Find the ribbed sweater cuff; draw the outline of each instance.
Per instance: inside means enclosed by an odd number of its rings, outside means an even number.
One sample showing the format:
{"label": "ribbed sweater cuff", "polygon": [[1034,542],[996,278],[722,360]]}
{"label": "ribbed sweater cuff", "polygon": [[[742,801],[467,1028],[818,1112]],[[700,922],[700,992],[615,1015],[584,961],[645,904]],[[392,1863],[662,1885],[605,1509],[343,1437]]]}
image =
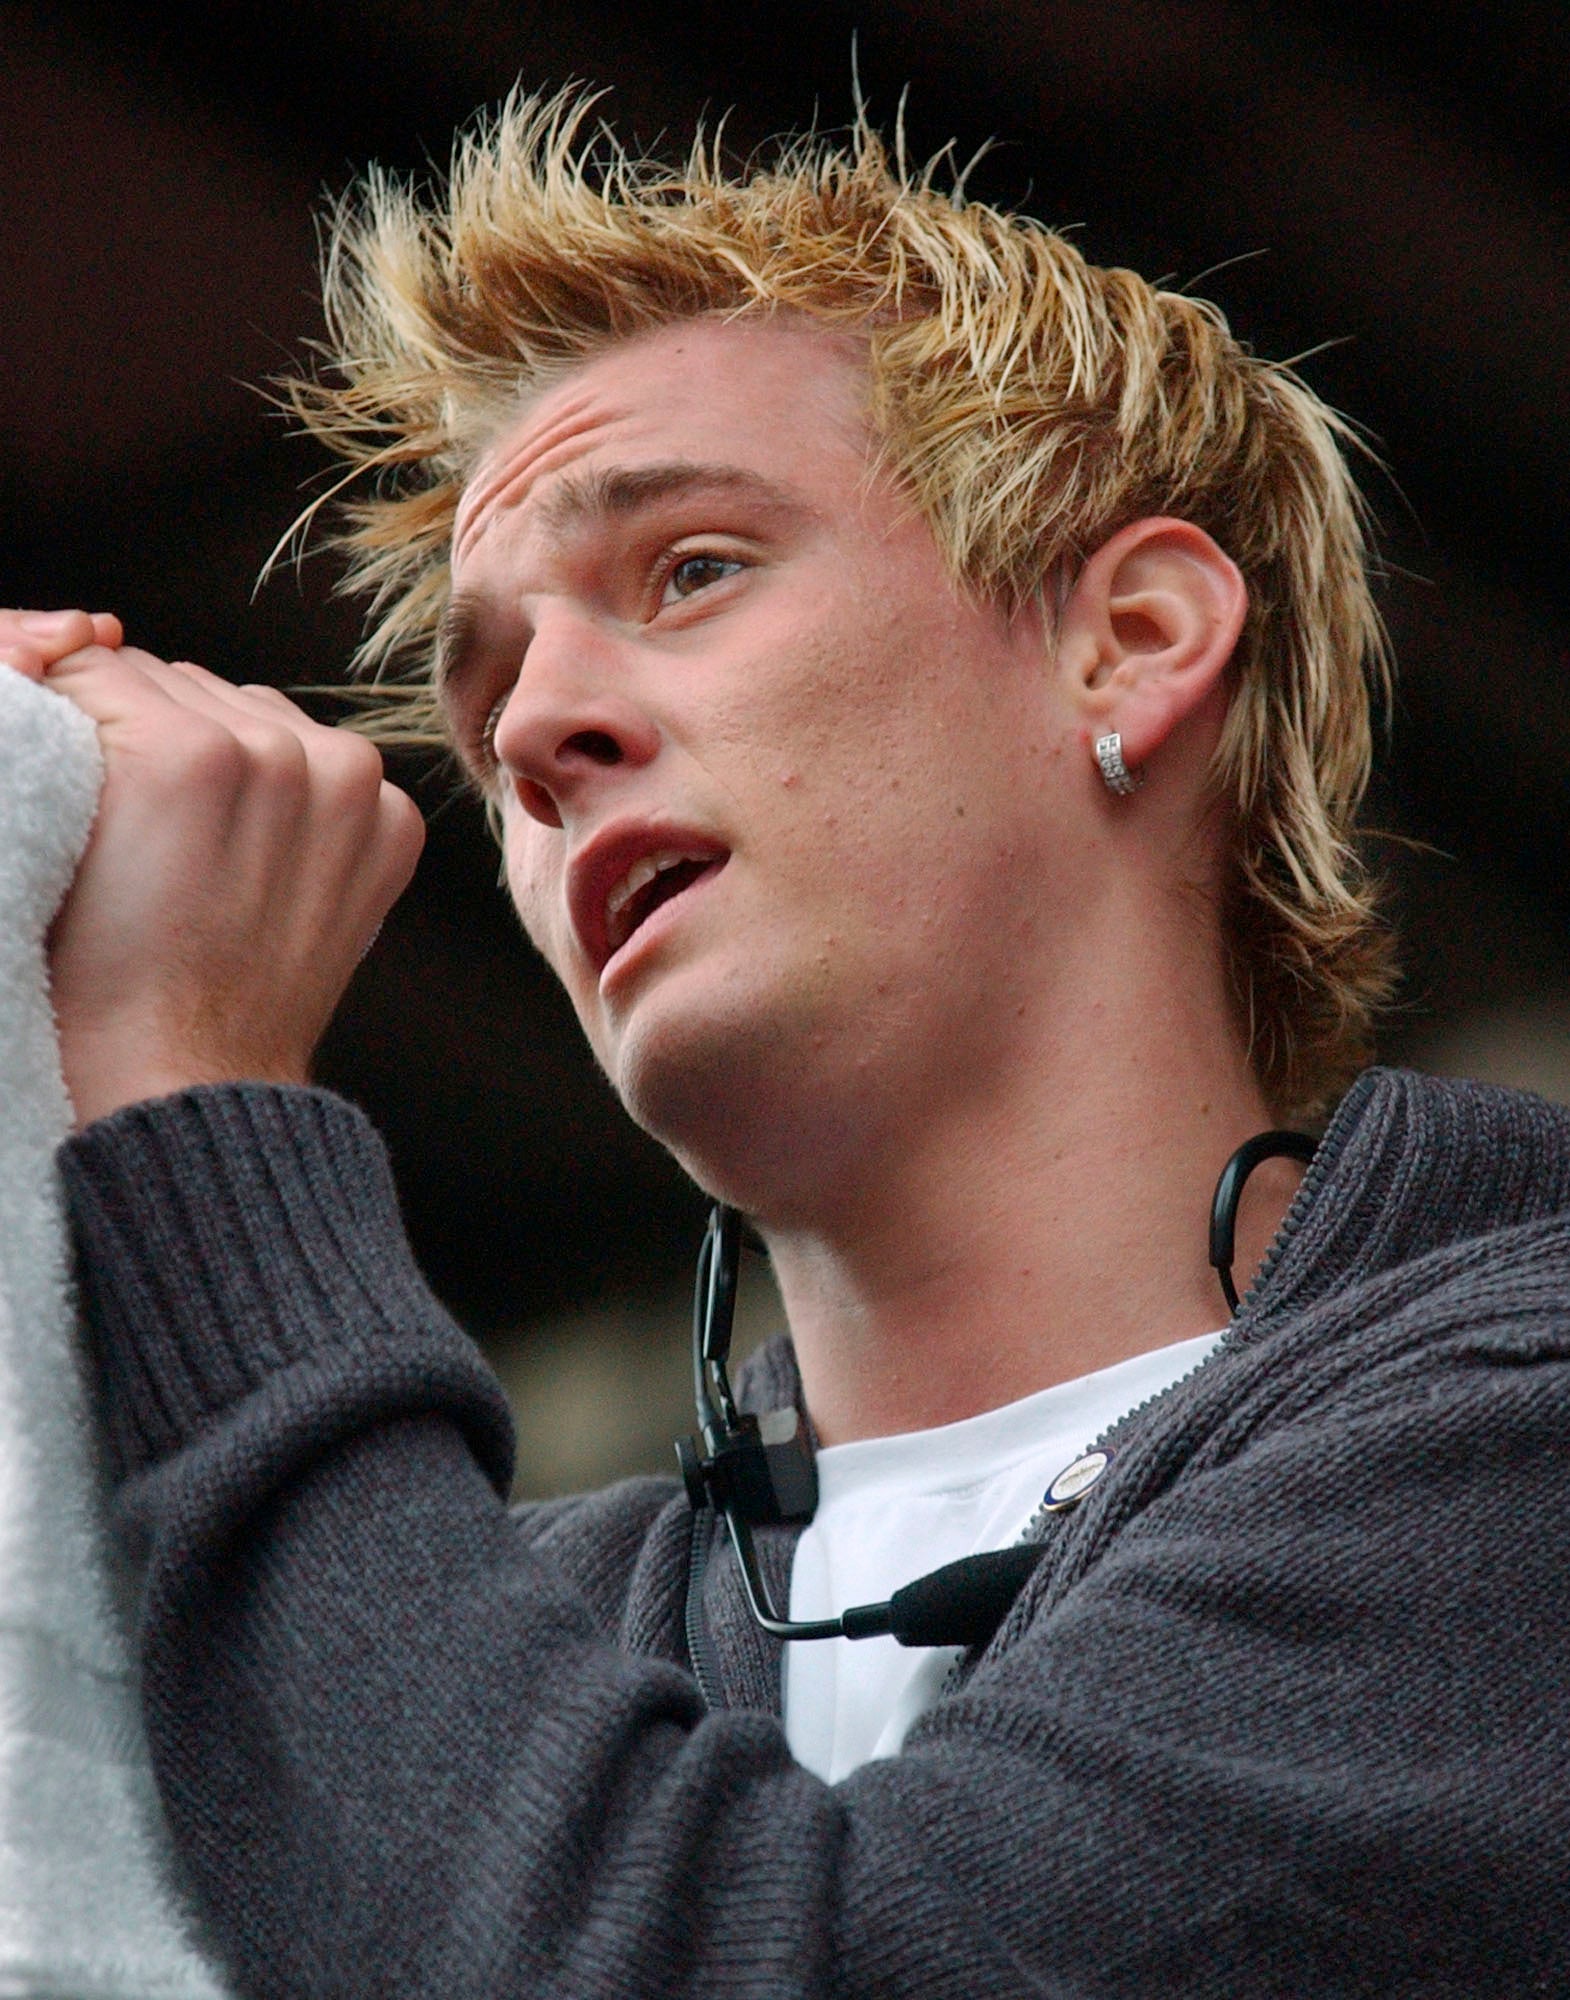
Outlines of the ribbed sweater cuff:
{"label": "ribbed sweater cuff", "polygon": [[102,1381],[109,1442],[123,1474],[170,1456],[214,1421],[281,1379],[328,1373],[344,1400],[377,1407],[444,1409],[462,1423],[493,1482],[506,1490],[512,1444],[504,1400],[477,1351],[432,1297],[407,1247],[385,1149],[362,1113],[325,1091],[244,1084],[198,1089],[126,1108],[89,1126],[61,1148],[60,1162],[73,1220],[84,1321]]}

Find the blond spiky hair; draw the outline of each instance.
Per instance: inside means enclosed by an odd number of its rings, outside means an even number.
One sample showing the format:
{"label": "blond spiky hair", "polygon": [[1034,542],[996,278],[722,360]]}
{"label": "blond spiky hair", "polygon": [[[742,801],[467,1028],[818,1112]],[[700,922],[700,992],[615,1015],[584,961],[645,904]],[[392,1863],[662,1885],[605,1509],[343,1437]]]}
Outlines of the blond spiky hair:
{"label": "blond spiky hair", "polygon": [[875,450],[919,504],[957,583],[1010,604],[1028,600],[1126,523],[1152,513],[1181,516],[1207,531],[1242,570],[1250,602],[1214,777],[1232,827],[1222,934],[1257,1074],[1277,1116],[1313,1114],[1366,1060],[1373,1012],[1393,986],[1391,946],[1352,840],[1370,761],[1370,695],[1389,673],[1369,583],[1363,508],[1342,454],[1356,439],[1292,371],[1249,354],[1213,306],[1089,264],[1060,234],[938,187],[942,158],[916,173],[859,118],[847,141],[796,140],[769,165],[732,176],[701,136],[684,168],[633,160],[592,117],[593,96],[577,91],[545,101],[518,96],[459,140],[449,181],[430,198],[376,171],[329,219],[326,367],[284,388],[305,425],[371,483],[348,508],[346,588],[370,593],[370,630],[356,663],[373,681],[367,727],[385,741],[446,744],[431,672],[457,502],[479,457],[523,400],[606,345],[684,318],[792,313],[865,339]]}

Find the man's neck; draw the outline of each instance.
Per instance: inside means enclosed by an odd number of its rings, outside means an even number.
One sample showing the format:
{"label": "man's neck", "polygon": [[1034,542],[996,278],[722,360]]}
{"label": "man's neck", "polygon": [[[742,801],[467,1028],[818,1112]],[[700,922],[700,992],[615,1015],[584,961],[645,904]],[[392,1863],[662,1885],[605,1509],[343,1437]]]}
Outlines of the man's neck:
{"label": "man's neck", "polygon": [[[824,1443],[935,1427],[1224,1324],[1228,1309],[1207,1256],[1209,1207],[1220,1168],[1243,1140],[1272,1123],[1237,1037],[1216,1027],[1225,1012],[1199,1005],[1187,1018],[1170,985],[1161,993],[1131,990],[1113,1004],[1121,1023],[1099,1008],[1092,1033],[1056,1037],[1052,1060],[1017,1069],[1013,1088],[927,1123],[910,1144],[879,1148],[878,1166],[809,1226],[764,1227],[796,1347],[809,1409]],[[1240,1291],[1269,1247],[1302,1170],[1274,1160],[1255,1173],[1239,1216],[1235,1268]]]}

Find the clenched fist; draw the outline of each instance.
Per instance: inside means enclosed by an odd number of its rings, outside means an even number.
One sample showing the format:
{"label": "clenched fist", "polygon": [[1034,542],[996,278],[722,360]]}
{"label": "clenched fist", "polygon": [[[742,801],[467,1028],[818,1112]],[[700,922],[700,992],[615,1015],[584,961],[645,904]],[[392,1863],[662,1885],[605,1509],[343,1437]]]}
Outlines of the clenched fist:
{"label": "clenched fist", "polygon": [[303,1083],[312,1054],[362,953],[413,872],[423,841],[423,822],[409,797],[385,781],[376,748],[355,734],[317,724],[273,688],[232,686],[193,664],[166,662],[123,644],[118,621],[105,615],[0,613],[0,664],[27,673],[77,703],[98,725],[107,771],[99,814],[77,878],[51,934],[52,985],[66,1079],[80,1124],[138,1100],[199,1083],[246,1079]]}

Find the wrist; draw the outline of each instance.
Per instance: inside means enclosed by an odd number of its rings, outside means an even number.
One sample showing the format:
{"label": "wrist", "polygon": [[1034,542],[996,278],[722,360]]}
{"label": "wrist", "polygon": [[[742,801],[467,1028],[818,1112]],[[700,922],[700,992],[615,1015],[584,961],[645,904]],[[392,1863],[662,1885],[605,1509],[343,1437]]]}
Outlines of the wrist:
{"label": "wrist", "polygon": [[197,1087],[247,1082],[304,1086],[309,1080],[305,1064],[286,1063],[275,1058],[247,1059],[239,1055],[199,1054],[191,1050],[161,1050],[143,1038],[129,1048],[121,1037],[100,1038],[62,1033],[62,1068],[76,1132],[131,1105],[172,1096]]}

